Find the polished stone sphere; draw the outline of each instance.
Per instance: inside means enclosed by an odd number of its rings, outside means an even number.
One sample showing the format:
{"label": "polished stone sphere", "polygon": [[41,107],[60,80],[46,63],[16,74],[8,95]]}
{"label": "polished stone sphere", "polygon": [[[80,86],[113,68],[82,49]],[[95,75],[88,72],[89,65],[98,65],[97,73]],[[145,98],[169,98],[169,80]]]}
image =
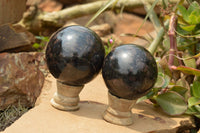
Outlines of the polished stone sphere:
{"label": "polished stone sphere", "polygon": [[79,85],[83,85],[88,82],[92,80],[98,74],[101,69],[103,62],[105,54],[105,51],[101,40],[99,36],[93,31],[85,27],[81,26],[70,26],[61,29],[56,32],[56,33],[52,35],[47,45],[46,52],[46,59],[48,68],[50,72],[57,80],[67,84],[70,85],[78,86]]}
{"label": "polished stone sphere", "polygon": [[132,44],[126,44],[117,47],[106,56],[102,69],[102,72],[105,83],[111,94],[117,97],[130,100],[134,100],[144,95],[152,88],[156,81],[157,77],[157,66],[153,56],[144,48],[143,47]]}

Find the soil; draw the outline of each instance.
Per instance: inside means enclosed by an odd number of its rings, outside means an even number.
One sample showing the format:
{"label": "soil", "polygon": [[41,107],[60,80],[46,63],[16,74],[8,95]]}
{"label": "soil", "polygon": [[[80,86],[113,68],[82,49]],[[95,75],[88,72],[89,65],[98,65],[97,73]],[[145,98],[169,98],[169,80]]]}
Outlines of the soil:
{"label": "soil", "polygon": [[[136,34],[137,32],[137,31],[142,24],[144,20],[142,17],[135,15],[137,14],[124,13],[123,14],[119,14],[117,17],[117,21],[116,26],[114,29],[114,34],[115,34],[121,39],[123,43],[130,43],[134,41],[139,38],[127,36],[121,36],[121,34],[126,33]],[[154,32],[154,28],[152,24],[148,21],[146,21],[139,31],[138,34],[138,35],[143,36],[152,32],[153,30]]]}

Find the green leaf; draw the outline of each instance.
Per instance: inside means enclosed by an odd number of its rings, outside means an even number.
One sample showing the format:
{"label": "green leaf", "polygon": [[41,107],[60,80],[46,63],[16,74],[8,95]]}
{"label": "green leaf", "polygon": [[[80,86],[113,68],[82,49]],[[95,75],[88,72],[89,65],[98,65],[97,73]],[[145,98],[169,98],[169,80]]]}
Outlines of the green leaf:
{"label": "green leaf", "polygon": [[185,113],[186,114],[190,115],[194,115],[198,113],[198,110],[195,110],[197,109],[193,106],[190,107],[189,106]]}
{"label": "green leaf", "polygon": [[178,70],[184,73],[193,75],[198,76],[200,76],[200,70],[189,67],[183,66],[177,66],[179,67],[174,66],[170,68],[174,69],[172,70]]}
{"label": "green leaf", "polygon": [[143,96],[138,99],[137,98],[136,104],[147,99],[151,98],[155,93],[153,91],[149,91],[151,92],[147,93],[147,95]]}
{"label": "green leaf", "polygon": [[192,86],[191,89],[192,96],[199,98],[200,98],[200,82],[198,81],[194,81]]}
{"label": "green leaf", "polygon": [[43,41],[47,41],[45,42],[49,41],[49,37],[41,36],[35,36],[35,38]]}
{"label": "green leaf", "polygon": [[154,86],[156,88],[165,88],[169,85],[170,81],[170,77],[169,76],[164,74],[160,72],[158,73],[158,77],[156,82]]}
{"label": "green leaf", "polygon": [[190,32],[194,30],[196,26],[197,25],[180,25],[181,28],[186,31]]}
{"label": "green leaf", "polygon": [[200,23],[200,19],[199,14],[200,16],[200,11],[196,11],[198,10],[194,11],[190,14],[189,19],[190,24],[194,24],[195,25],[199,23]]}
{"label": "green leaf", "polygon": [[189,54],[185,54],[183,57],[183,58],[187,58],[183,60],[183,61],[185,65],[185,66],[193,68],[196,68],[196,63],[195,59],[190,56]]}
{"label": "green leaf", "polygon": [[167,114],[172,115],[178,115],[182,114],[187,110],[187,106],[186,102],[185,102],[183,97],[179,94],[175,92],[169,91],[168,92],[158,95],[155,100],[156,100],[156,101]]}
{"label": "green leaf", "polygon": [[188,100],[188,105],[189,107],[200,104],[200,98],[194,97],[190,97]]}
{"label": "green leaf", "polygon": [[200,8],[198,2],[194,1],[190,4],[190,5],[188,9],[189,16],[194,10],[198,10]]}
{"label": "green leaf", "polygon": [[183,98],[188,90],[187,88],[180,86],[174,86],[169,90],[172,91],[179,93],[182,97],[183,95]]}
{"label": "green leaf", "polygon": [[192,115],[196,116],[196,117],[200,118],[200,106],[199,105],[196,105],[189,107],[185,113],[185,114]]}
{"label": "green leaf", "polygon": [[32,46],[33,48],[38,49],[40,48],[40,44],[38,43],[34,43]]}
{"label": "green leaf", "polygon": [[195,109],[199,112],[200,115],[200,106],[198,105],[194,105]]}
{"label": "green leaf", "polygon": [[200,111],[198,110],[200,107],[199,105],[193,105],[195,106],[188,107],[187,112],[186,110],[185,114],[192,115],[196,116],[196,117],[200,118]]}
{"label": "green leaf", "polygon": [[178,5],[178,9],[180,12],[183,18],[186,22],[189,22],[189,16],[188,18],[189,15],[185,7],[181,5]]}

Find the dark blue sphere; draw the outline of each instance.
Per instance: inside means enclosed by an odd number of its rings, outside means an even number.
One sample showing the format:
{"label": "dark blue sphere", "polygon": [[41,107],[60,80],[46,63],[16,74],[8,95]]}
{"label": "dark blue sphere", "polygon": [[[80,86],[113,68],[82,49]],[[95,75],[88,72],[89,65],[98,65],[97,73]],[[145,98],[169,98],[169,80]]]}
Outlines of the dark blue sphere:
{"label": "dark blue sphere", "polygon": [[102,42],[100,38],[96,33],[89,29],[85,27],[81,26],[70,26],[59,30],[54,34],[51,37],[46,49],[46,57],[47,65],[51,74],[57,79],[62,82],[71,85],[83,85],[88,82],[92,80],[99,72],[101,69],[103,62],[105,54],[105,51]]}
{"label": "dark blue sphere", "polygon": [[146,94],[146,92],[152,88],[156,81],[157,77],[157,67],[156,62],[153,56],[144,48],[143,47],[132,44],[125,44],[127,45],[122,45],[117,47],[107,55],[104,61],[102,72],[105,83],[108,88],[110,93],[115,96],[121,98],[125,99],[132,100],[136,99]]}

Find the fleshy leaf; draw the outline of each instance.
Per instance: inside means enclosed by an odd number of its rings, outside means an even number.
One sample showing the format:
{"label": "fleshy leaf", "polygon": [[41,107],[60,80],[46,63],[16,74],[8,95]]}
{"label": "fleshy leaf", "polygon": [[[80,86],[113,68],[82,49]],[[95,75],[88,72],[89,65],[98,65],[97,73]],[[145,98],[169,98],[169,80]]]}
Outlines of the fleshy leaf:
{"label": "fleshy leaf", "polygon": [[195,108],[199,113],[200,116],[200,105],[194,105]]}
{"label": "fleshy leaf", "polygon": [[192,11],[197,10],[199,9],[199,5],[198,2],[194,1],[190,4],[190,5],[188,9],[189,16],[192,12]]}
{"label": "fleshy leaf", "polygon": [[189,16],[188,18],[189,15],[185,7],[181,5],[178,5],[178,9],[182,15],[184,20],[187,22],[189,22]]}
{"label": "fleshy leaf", "polygon": [[[182,57],[186,58],[188,58],[183,60],[185,65],[188,67],[195,68],[196,68],[196,62],[194,58],[191,58],[191,56],[187,54],[186,54]],[[189,58],[191,59],[188,59]]]}
{"label": "fleshy leaf", "polygon": [[171,69],[176,70],[178,70],[184,73],[193,75],[198,76],[200,76],[200,70],[188,67],[184,66],[180,66],[176,67],[177,66],[172,66]]}
{"label": "fleshy leaf", "polygon": [[188,100],[188,105],[189,107],[200,104],[200,98],[194,97],[190,97]]}
{"label": "fleshy leaf", "polygon": [[160,61],[159,59],[159,62],[158,62],[161,68],[163,69],[164,73],[165,74],[169,76],[170,78],[172,75],[172,74],[169,68],[167,59],[165,58],[167,57],[163,57]]}
{"label": "fleshy leaf", "polygon": [[200,23],[200,16],[199,18],[200,11],[198,10],[196,10],[192,12],[189,17],[190,23],[191,24],[195,24],[195,25],[199,23]]}
{"label": "fleshy leaf", "polygon": [[196,25],[180,25],[180,27],[186,31],[190,32],[191,31],[195,29]]}
{"label": "fleshy leaf", "polygon": [[198,81],[194,81],[193,83],[193,87],[192,85],[191,90],[192,96],[199,98],[200,98],[200,82]]}
{"label": "fleshy leaf", "polygon": [[183,97],[179,94],[175,92],[169,91],[168,92],[158,95],[155,100],[156,100],[156,101],[161,107],[164,111],[170,115],[179,115],[184,113],[187,109],[187,103],[185,102]]}
{"label": "fleshy leaf", "polygon": [[147,93],[147,95],[140,97],[136,102],[136,104],[147,99],[151,98],[155,93],[153,91],[149,91],[151,92]]}
{"label": "fleshy leaf", "polygon": [[200,106],[199,105],[195,105],[195,106],[188,107],[187,111],[184,113],[190,115],[194,115],[199,118],[200,118],[200,113],[197,108],[199,107],[196,108],[196,106]]}
{"label": "fleshy leaf", "polygon": [[154,86],[154,88],[165,88],[169,85],[170,81],[170,77],[169,76],[164,74],[160,72],[158,74],[157,80]]}
{"label": "fleshy leaf", "polygon": [[173,86],[170,90],[170,91],[174,91],[178,93],[182,96],[186,96],[185,95],[188,90],[188,89],[181,86]]}
{"label": "fleshy leaf", "polygon": [[193,106],[189,107],[188,108],[185,113],[185,114],[194,115],[198,113],[198,109],[197,111],[196,108]]}

